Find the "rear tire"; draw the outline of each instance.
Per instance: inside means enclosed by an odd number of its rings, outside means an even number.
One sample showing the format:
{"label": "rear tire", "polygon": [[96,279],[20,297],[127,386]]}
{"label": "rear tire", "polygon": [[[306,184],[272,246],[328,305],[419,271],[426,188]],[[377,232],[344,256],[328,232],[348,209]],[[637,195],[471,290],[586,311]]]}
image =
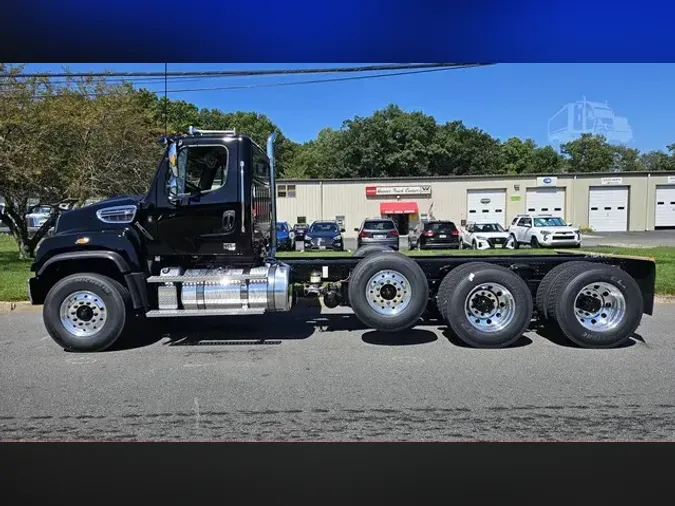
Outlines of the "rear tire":
{"label": "rear tire", "polygon": [[507,268],[483,262],[473,262],[453,270],[445,276],[439,287],[437,299],[439,310],[455,335],[465,343],[475,348],[506,348],[519,340],[527,329],[532,319],[533,307],[532,295],[528,286],[519,276]]}
{"label": "rear tire", "polygon": [[582,265],[586,266],[593,265],[589,262],[573,261],[575,262],[566,262],[553,267],[543,278],[539,284],[536,293],[535,300],[535,304],[539,318],[546,320],[548,320],[550,316],[547,309],[550,303],[550,291],[552,284],[557,276],[562,272],[569,271],[569,269],[578,268]]}
{"label": "rear tire", "polygon": [[403,254],[378,254],[369,256],[358,263],[351,274],[348,289],[349,302],[355,314],[366,326],[385,332],[397,332],[409,329],[416,325],[425,311],[429,300],[429,286],[425,274],[415,261]]}
{"label": "rear tire", "polygon": [[47,294],[43,308],[43,319],[47,331],[54,341],[66,350],[81,352],[98,352],[107,349],[120,337],[126,326],[130,313],[130,296],[128,290],[120,283],[108,277],[93,273],[81,273],[69,276],[56,283]]}
{"label": "rear tire", "polygon": [[560,272],[555,278],[550,288],[547,312],[550,318],[554,319],[561,331],[569,340],[582,347],[589,348],[614,348],[627,342],[641,323],[644,303],[642,293],[636,281],[620,268],[602,264],[594,264],[590,266],[582,265]]}

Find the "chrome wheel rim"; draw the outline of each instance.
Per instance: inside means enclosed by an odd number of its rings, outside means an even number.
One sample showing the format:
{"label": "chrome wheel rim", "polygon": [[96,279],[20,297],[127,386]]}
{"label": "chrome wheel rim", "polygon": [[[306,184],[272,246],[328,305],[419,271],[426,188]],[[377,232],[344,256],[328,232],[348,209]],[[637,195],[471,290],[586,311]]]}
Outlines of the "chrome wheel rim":
{"label": "chrome wheel rim", "polygon": [[465,300],[465,315],[473,327],[483,332],[490,333],[498,332],[504,329],[512,322],[515,317],[516,311],[516,302],[512,293],[505,286],[495,283],[484,283],[474,288],[467,296]]}
{"label": "chrome wheel rim", "polygon": [[107,318],[106,306],[100,297],[92,292],[88,291],[76,291],[68,296],[61,305],[60,310],[60,321],[64,328],[70,333],[79,337],[91,337],[98,333],[103,327]]}
{"label": "chrome wheel rim", "polygon": [[391,270],[380,270],[370,278],[366,286],[366,298],[370,307],[379,315],[391,316],[399,314],[409,305],[412,299],[412,294],[410,284],[408,280],[404,275],[397,271]]}
{"label": "chrome wheel rim", "polygon": [[626,311],[626,301],[622,292],[614,285],[604,282],[596,282],[584,286],[578,293],[574,301],[574,309],[577,320],[584,328],[596,332],[605,332],[610,331],[617,327],[624,318]]}

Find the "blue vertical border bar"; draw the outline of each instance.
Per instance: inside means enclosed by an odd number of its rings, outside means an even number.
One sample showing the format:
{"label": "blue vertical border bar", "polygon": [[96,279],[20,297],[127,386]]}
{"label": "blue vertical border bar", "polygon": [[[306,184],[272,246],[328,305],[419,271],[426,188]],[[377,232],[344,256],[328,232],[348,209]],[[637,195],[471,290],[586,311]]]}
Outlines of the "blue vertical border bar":
{"label": "blue vertical border bar", "polygon": [[13,0],[3,6],[0,34],[0,52],[3,61],[125,62],[129,61],[210,62],[396,61],[509,62],[675,62],[675,40],[671,34],[675,3],[665,1],[613,2],[570,0],[561,1],[531,0],[473,0],[468,2],[429,0],[342,0],[338,2],[260,0],[256,2],[212,0],[134,0]]}

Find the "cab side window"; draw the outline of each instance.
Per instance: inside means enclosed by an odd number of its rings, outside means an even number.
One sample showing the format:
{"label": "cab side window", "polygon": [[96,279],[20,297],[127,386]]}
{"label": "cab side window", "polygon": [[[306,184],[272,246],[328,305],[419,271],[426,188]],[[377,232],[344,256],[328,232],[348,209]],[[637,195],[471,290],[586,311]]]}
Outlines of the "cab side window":
{"label": "cab side window", "polygon": [[179,152],[177,161],[179,176],[182,179],[185,186],[184,191],[188,193],[196,191],[204,192],[218,189],[227,183],[227,177],[228,153],[226,148],[222,146],[193,146],[184,148]]}

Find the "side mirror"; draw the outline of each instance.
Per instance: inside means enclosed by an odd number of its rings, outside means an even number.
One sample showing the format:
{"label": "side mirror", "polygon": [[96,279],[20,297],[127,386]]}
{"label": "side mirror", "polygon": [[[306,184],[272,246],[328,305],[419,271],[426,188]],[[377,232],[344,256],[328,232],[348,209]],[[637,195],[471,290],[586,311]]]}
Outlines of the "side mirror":
{"label": "side mirror", "polygon": [[167,184],[167,194],[169,201],[174,204],[178,203],[180,199],[179,194],[180,194],[179,181],[179,173],[177,163],[177,150],[176,145],[173,141],[169,146],[168,153],[169,180]]}

